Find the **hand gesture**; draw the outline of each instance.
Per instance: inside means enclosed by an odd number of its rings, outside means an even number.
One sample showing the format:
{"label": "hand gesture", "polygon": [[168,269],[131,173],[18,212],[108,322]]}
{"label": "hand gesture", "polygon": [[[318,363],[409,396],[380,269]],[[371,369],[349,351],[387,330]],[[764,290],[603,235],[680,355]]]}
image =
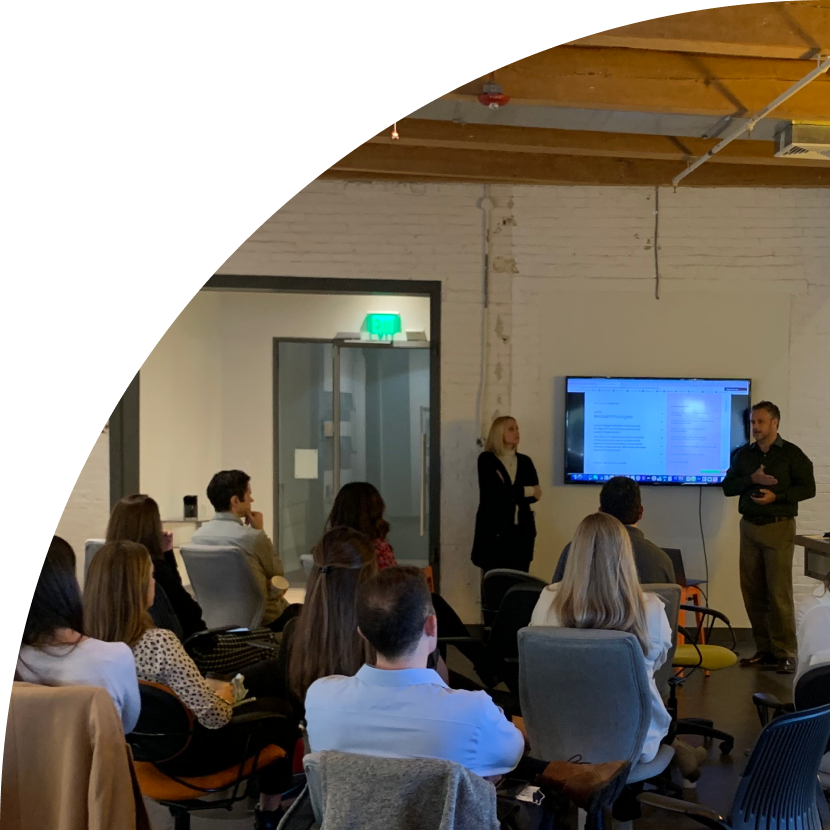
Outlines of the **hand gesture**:
{"label": "hand gesture", "polygon": [[778,483],[777,479],[770,475],[764,472],[764,465],[761,465],[751,476],[753,483],[764,486],[773,486]]}
{"label": "hand gesture", "polygon": [[174,546],[173,541],[173,533],[168,531],[162,533],[162,551],[166,553],[167,552],[172,551]]}
{"label": "hand gesture", "polygon": [[214,690],[216,695],[232,705],[235,703],[235,696],[232,684],[230,683],[226,683]]}
{"label": "hand gesture", "polygon": [[263,530],[264,525],[263,514],[257,511],[250,511],[246,517],[246,524],[257,530]]}
{"label": "hand gesture", "polygon": [[533,489],[533,491],[534,497],[537,501],[541,499],[542,493],[541,488],[539,485],[535,485]]}
{"label": "hand gesture", "polygon": [[757,504],[764,505],[773,503],[776,499],[776,495],[768,489],[760,489],[760,496],[751,496],[752,500]]}

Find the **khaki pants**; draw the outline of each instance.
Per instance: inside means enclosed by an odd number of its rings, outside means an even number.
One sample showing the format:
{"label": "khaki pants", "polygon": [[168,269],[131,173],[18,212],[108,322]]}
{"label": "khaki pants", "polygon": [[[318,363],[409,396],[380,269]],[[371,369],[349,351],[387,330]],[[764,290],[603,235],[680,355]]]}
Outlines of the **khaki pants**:
{"label": "khaki pants", "polygon": [[756,525],[742,519],[740,525],[740,580],[743,597],[758,652],[771,653],[778,659],[796,654],[797,647],[794,615],[792,569],[794,549],[795,519],[788,519],[764,525]]}

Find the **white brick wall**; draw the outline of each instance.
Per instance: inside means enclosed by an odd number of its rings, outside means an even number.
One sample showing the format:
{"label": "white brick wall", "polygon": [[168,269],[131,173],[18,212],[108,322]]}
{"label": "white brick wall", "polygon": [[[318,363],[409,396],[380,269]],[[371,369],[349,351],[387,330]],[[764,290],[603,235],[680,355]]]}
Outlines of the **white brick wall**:
{"label": "white brick wall", "polygon": [[[539,405],[551,406],[547,379],[534,377],[532,367],[514,364],[513,284],[516,278],[539,280],[555,290],[639,292],[645,301],[653,295],[654,192],[647,188],[545,188],[498,186],[490,187],[489,307],[483,315],[481,186],[329,182],[314,182],[257,230],[225,263],[219,273],[325,277],[364,277],[441,280],[443,284],[442,367],[443,524],[441,532],[446,594],[466,619],[475,619],[478,573],[468,562],[477,494],[475,467],[479,429],[476,405],[481,368],[482,320],[486,355],[481,421],[511,410],[516,384],[539,383]],[[659,247],[664,293],[746,292],[747,315],[757,303],[792,303],[787,435],[813,457],[819,481],[819,497],[803,507],[801,527],[810,531],[830,528],[830,438],[823,424],[830,393],[830,190],[661,190]],[[546,322],[538,318],[535,332],[524,325],[521,334],[525,348]],[[798,561],[794,569],[798,591],[806,590]],[[758,346],[763,349],[763,332],[758,332]]]}

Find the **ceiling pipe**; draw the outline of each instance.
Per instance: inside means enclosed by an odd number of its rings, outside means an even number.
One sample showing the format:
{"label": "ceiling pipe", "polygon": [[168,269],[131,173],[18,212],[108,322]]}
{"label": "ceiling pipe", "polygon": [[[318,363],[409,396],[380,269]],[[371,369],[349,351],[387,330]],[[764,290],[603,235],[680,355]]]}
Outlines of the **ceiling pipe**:
{"label": "ceiling pipe", "polygon": [[816,68],[747,121],[736,125],[726,131],[723,139],[705,154],[697,159],[672,180],[672,185],[675,189],[682,180],[730,143],[739,137],[745,132],[751,131],[754,126],[771,112],[795,94],[812,81],[830,69],[830,57],[828,57],[816,67]]}

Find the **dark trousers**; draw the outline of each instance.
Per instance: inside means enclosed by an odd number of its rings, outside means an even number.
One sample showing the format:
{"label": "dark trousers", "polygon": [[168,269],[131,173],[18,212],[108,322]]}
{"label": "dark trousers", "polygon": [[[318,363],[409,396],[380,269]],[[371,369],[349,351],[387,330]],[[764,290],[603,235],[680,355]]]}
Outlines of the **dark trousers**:
{"label": "dark trousers", "polygon": [[755,525],[744,519],[740,522],[740,581],[742,594],[756,644],[757,651],[772,654],[778,658],[795,655],[797,647],[794,611],[792,566],[794,549],[795,519],[790,519],[763,525]]}

